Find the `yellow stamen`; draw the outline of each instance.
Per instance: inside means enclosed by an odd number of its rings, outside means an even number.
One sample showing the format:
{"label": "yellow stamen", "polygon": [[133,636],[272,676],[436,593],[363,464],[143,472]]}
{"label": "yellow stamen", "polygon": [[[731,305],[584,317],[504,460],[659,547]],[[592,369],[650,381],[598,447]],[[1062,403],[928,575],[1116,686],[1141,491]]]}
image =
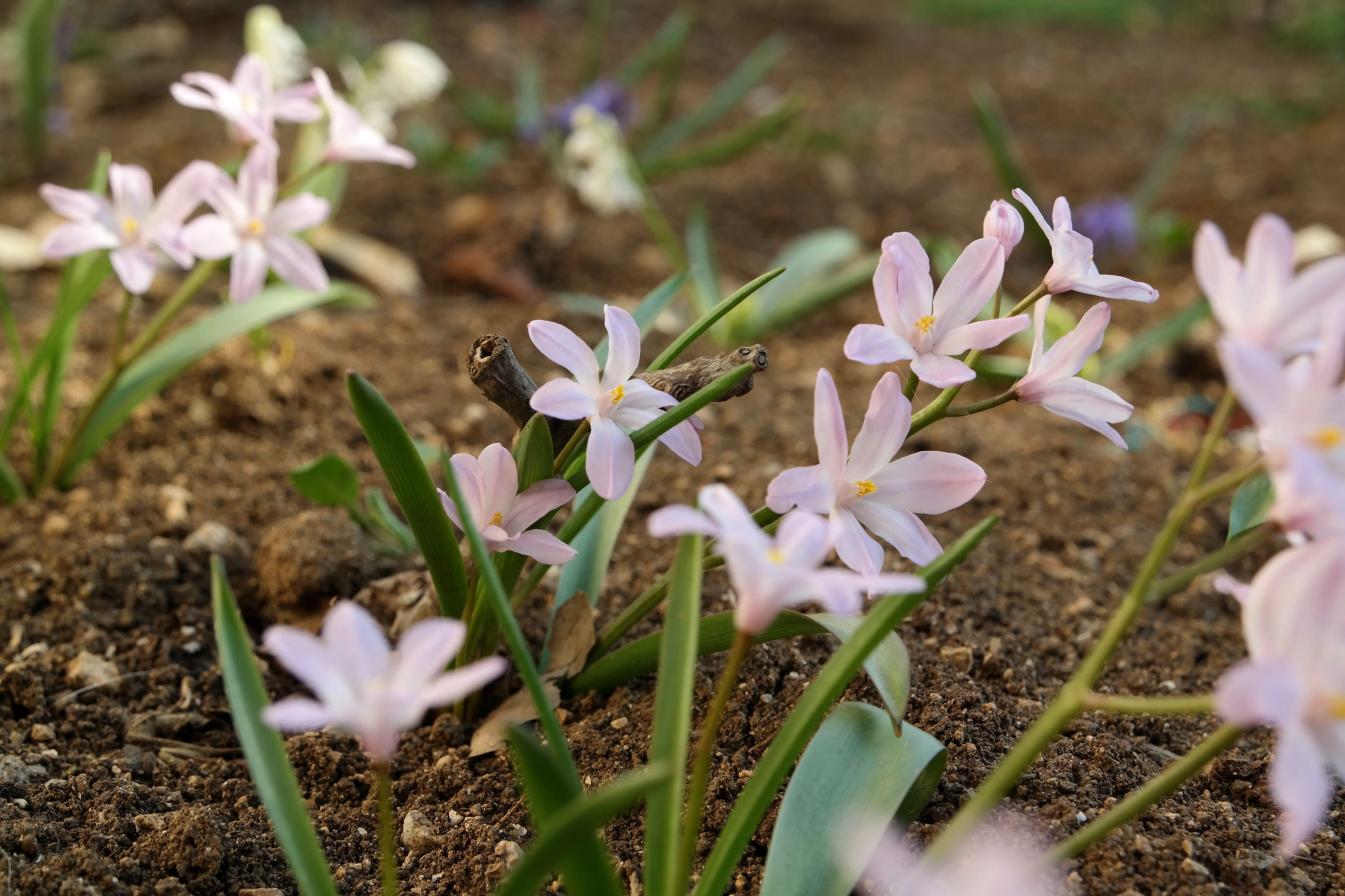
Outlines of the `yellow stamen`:
{"label": "yellow stamen", "polygon": [[612,404],[615,405],[621,402],[625,395],[624,385],[618,385],[610,391],[610,399]]}
{"label": "yellow stamen", "polygon": [[490,521],[489,525],[496,526],[502,526],[503,518],[501,512],[495,512]]}
{"label": "yellow stamen", "polygon": [[1345,430],[1337,426],[1325,426],[1314,433],[1310,440],[1319,450],[1329,450],[1338,447],[1345,439]]}
{"label": "yellow stamen", "polygon": [[265,227],[264,222],[257,218],[252,218],[247,225],[247,230],[249,234],[255,237],[260,236],[264,233]]}
{"label": "yellow stamen", "polygon": [[860,480],[855,483],[857,497],[864,497],[872,493],[877,490],[877,486],[872,481],[866,480]]}
{"label": "yellow stamen", "polygon": [[932,315],[924,315],[915,322],[915,327],[923,333],[928,334],[933,328],[936,318]]}
{"label": "yellow stamen", "polygon": [[120,222],[121,231],[126,238],[134,238],[138,233],[140,229],[139,223],[134,217],[126,216]]}
{"label": "yellow stamen", "polygon": [[778,548],[771,548],[767,553],[767,557],[769,561],[775,564],[783,564],[785,560],[784,556]]}
{"label": "yellow stamen", "polygon": [[1340,720],[1345,720],[1345,696],[1337,695],[1327,699],[1326,704],[1327,713],[1332,718]]}

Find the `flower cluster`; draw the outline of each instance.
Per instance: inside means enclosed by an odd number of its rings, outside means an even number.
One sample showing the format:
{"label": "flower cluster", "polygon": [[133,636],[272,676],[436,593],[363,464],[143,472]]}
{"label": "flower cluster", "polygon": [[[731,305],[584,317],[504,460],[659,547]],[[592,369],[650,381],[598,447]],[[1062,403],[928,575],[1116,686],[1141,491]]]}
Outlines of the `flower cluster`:
{"label": "flower cluster", "polygon": [[[263,289],[268,271],[301,288],[321,293],[329,287],[328,277],[315,251],[297,235],[324,222],[331,212],[328,200],[298,190],[307,173],[282,186],[278,177],[277,123],[314,123],[326,116],[329,133],[320,158],[323,163],[374,161],[410,167],[415,162],[408,151],[392,145],[335,92],[324,72],[313,68],[310,82],[277,86],[273,65],[251,52],[240,60],[230,80],[210,72],[189,72],[171,87],[172,96],[185,106],[214,112],[227,123],[229,133],[248,150],[235,179],[211,162],[195,160],[170,180],[156,200],[148,172],[136,165],[111,164],[108,174],[110,197],[45,184],[40,192],[52,209],[71,222],[54,229],[42,247],[47,257],[62,258],[108,249],[116,276],[129,293],[140,295],[149,290],[162,255],[186,270],[199,260],[231,259],[230,298],[238,303],[254,298]],[[253,26],[269,36],[279,58],[298,36],[277,29],[264,8]],[[212,211],[191,219],[202,203]]]}
{"label": "flower cluster", "polygon": [[1291,853],[1322,821],[1333,789],[1328,768],[1345,775],[1345,584],[1345,384],[1341,380],[1345,349],[1345,256],[1331,257],[1294,272],[1293,233],[1281,218],[1264,214],[1253,223],[1243,261],[1232,255],[1220,230],[1208,221],[1199,230],[1195,250],[1195,271],[1223,331],[1218,349],[1230,386],[1255,423],[1260,449],[1276,496],[1269,514],[1298,543],[1270,560],[1248,585],[1233,588],[1242,601],[1244,631],[1250,658],[1223,677],[1216,694],[1218,710],[1235,725],[1270,724],[1278,731],[1278,746],[1270,774],[1271,790],[1282,810],[1282,852]]}

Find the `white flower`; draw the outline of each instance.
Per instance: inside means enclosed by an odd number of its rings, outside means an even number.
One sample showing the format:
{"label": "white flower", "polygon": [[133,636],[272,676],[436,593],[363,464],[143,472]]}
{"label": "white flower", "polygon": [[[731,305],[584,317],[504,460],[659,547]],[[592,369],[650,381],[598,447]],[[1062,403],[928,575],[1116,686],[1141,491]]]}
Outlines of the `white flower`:
{"label": "white flower", "polygon": [[309,69],[306,45],[295,29],[285,23],[279,11],[273,6],[264,4],[253,7],[247,14],[244,24],[244,39],[247,50],[261,58],[270,72],[273,84],[278,89],[299,83]]}
{"label": "white flower", "polygon": [[643,199],[640,188],[632,176],[627,152],[623,142],[620,126],[616,119],[585,105],[575,110],[571,120],[571,131],[563,146],[563,160],[567,179],[585,203],[603,216],[641,207]]}

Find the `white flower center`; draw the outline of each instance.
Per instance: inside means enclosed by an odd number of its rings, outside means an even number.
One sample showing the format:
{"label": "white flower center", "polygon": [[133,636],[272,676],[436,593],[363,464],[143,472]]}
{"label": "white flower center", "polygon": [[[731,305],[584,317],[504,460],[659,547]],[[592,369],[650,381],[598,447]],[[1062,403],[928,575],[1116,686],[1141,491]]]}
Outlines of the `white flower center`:
{"label": "white flower center", "polygon": [[259,218],[252,218],[246,225],[247,234],[253,237],[259,237],[263,235],[265,231],[265,223]]}

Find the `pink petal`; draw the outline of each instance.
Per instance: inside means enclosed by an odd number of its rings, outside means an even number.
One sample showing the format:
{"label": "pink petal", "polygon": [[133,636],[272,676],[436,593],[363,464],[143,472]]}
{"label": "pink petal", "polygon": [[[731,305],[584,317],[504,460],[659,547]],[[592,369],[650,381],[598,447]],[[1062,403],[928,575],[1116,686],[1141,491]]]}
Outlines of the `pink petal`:
{"label": "pink petal", "polygon": [[893,237],[889,237],[883,241],[883,247],[872,280],[872,284],[881,319],[885,328],[906,329],[910,325],[902,321],[897,301],[898,291],[898,261],[899,253],[895,251],[887,251],[888,242]]}
{"label": "pink petal", "polygon": [[536,348],[548,359],[570,372],[584,389],[591,394],[598,392],[599,370],[597,360],[592,350],[576,335],[565,326],[549,321],[535,320],[528,324],[528,333]]}
{"label": "pink petal", "polygon": [[1070,207],[1066,197],[1058,195],[1053,206],[1053,214],[1052,218],[1055,231],[1072,230],[1072,215]]}
{"label": "pink petal", "polygon": [[517,465],[511,453],[501,443],[492,443],[483,450],[478,458],[479,463],[483,501],[483,516],[510,509],[518,494]]}
{"label": "pink petal", "polygon": [[1246,248],[1245,271],[1245,281],[1248,294],[1255,297],[1258,303],[1268,303],[1273,307],[1283,299],[1283,288],[1293,276],[1293,231],[1281,217],[1264,212],[1255,220],[1250,231]]}
{"label": "pink petal", "polygon": [[785,513],[796,506],[812,513],[830,514],[836,500],[835,488],[831,478],[821,465],[787,469],[776,475],[769,484],[766,501],[771,510],[777,513]]}
{"label": "pink petal", "polygon": [[629,487],[633,476],[634,456],[634,446],[629,436],[613,421],[607,418],[594,416],[591,420],[591,432],[588,444],[586,463],[586,471],[595,493],[608,500],[613,500],[622,496]]}
{"label": "pink petal", "polygon": [[969,350],[983,350],[995,347],[1010,337],[1026,329],[1030,323],[1029,317],[1024,314],[1013,317],[973,322],[951,330],[939,340],[935,346],[937,353],[947,355],[956,355]]}
{"label": "pink petal", "polygon": [[860,363],[873,364],[885,364],[914,359],[916,352],[910,344],[885,327],[873,324],[857,324],[850,332],[844,345],[845,356],[849,359]]}
{"label": "pink petal", "polygon": [[311,85],[299,84],[276,91],[273,97],[272,108],[276,120],[294,123],[310,123],[319,120],[322,115],[321,109],[313,102],[313,90]]}
{"label": "pink petal", "polygon": [[267,217],[265,224],[267,232],[278,235],[307,230],[320,225],[330,214],[330,204],[327,200],[308,193],[304,193],[283,200],[277,204]]}
{"label": "pink petal", "polygon": [[535,483],[520,494],[504,518],[504,528],[511,532],[519,532],[531,526],[545,516],[574,498],[575,490],[569,483],[562,479],[547,479]]}
{"label": "pink petal", "polygon": [[1003,273],[1005,258],[1004,249],[996,239],[982,238],[972,242],[965,248],[942,281],[933,299],[933,314],[935,318],[933,337],[936,345],[951,331],[972,322],[998,289]]}
{"label": "pink petal", "polygon": [[466,627],[460,620],[444,618],[429,618],[414,624],[401,637],[391,659],[391,689],[401,691],[418,691],[439,674],[458,653],[466,639]]}
{"label": "pink petal", "polygon": [[1345,289],[1345,256],[1336,256],[1315,263],[1307,267],[1296,276],[1290,286],[1276,323],[1290,332],[1282,341],[1296,337],[1306,339],[1314,338],[1320,335],[1321,311]]}
{"label": "pink petal", "polygon": [[156,271],[155,257],[152,251],[145,249],[123,249],[114,249],[109,255],[115,273],[128,292],[137,295],[142,295],[149,289]]}
{"label": "pink petal", "polygon": [[698,504],[715,522],[724,536],[735,537],[741,533],[761,533],[751,514],[733,491],[721,483],[702,487],[698,496]]}
{"label": "pink petal", "polygon": [[[269,256],[269,263],[279,277],[295,286],[317,293],[325,293],[330,287],[329,278],[318,255],[309,244],[292,236],[269,235],[262,240],[265,256]],[[234,265],[238,264],[236,255]]]}
{"label": "pink petal", "polygon": [[185,167],[166,184],[160,194],[151,217],[154,224],[176,228],[181,226],[188,216],[203,202],[212,189],[228,183],[228,177],[216,164],[198,160],[190,163]]}
{"label": "pink petal", "polygon": [[275,625],[268,628],[263,635],[263,648],[272,655],[296,678],[316,694],[329,709],[339,712],[341,708],[352,705],[356,698],[349,680],[342,671],[340,658],[334,656],[325,644],[311,633],[292,626]]}
{"label": "pink petal", "polygon": [[1241,281],[1241,263],[1231,254],[1222,231],[1210,221],[1203,221],[1199,228],[1194,242],[1193,263],[1197,280],[1218,320],[1225,329],[1241,329],[1248,317]]}
{"label": "pink petal", "polygon": [[926,353],[918,355],[911,365],[911,370],[919,380],[939,388],[946,388],[968,382],[975,379],[975,372],[960,360],[939,354]]}
{"label": "pink petal", "polygon": [[52,231],[45,239],[42,245],[42,252],[45,257],[58,259],[81,255],[91,251],[116,247],[120,242],[117,237],[101,225],[90,222],[77,222],[63,225]]}
{"label": "pink petal", "polygon": [[618,306],[608,305],[604,309],[604,320],[609,339],[608,356],[602,379],[602,388],[611,389],[628,381],[639,365],[641,336],[639,327],[631,314]]}
{"label": "pink petal", "polygon": [[353,682],[367,683],[386,675],[391,668],[391,651],[382,629],[367,609],[349,600],[342,600],[337,603],[324,619],[321,631],[322,640],[330,652],[338,658],[343,668]]}
{"label": "pink petal", "polygon": [[651,514],[648,521],[648,530],[654,537],[668,537],[689,534],[699,534],[717,538],[720,534],[720,528],[704,513],[686,505],[676,504],[665,506]]}
{"label": "pink petal", "polygon": [[1215,704],[1217,713],[1230,724],[1246,727],[1263,724],[1285,724],[1302,708],[1301,688],[1292,671],[1286,664],[1275,661],[1261,662],[1246,660],[1233,665],[1219,680],[1215,689]]}
{"label": "pink petal", "polygon": [[[192,108],[215,112],[219,113],[219,105],[215,97],[209,93],[185,83],[173,83],[170,87],[170,94],[179,104]],[[184,82],[186,82],[188,76],[184,75]]]}
{"label": "pink petal", "polygon": [[843,478],[849,447],[841,404],[833,378],[825,368],[820,368],[816,376],[814,414],[814,433],[820,464],[835,481]]}
{"label": "pink petal", "polygon": [[1278,729],[1275,753],[1270,770],[1270,789],[1281,812],[1280,824],[1281,832],[1280,855],[1286,857],[1292,855],[1323,821],[1335,789],[1324,764],[1324,759],[1306,728],[1299,724],[1292,724]]}
{"label": "pink petal", "polygon": [[1074,376],[1101,347],[1111,314],[1110,307],[1105,303],[1098,303],[1085,312],[1074,329],[1057,340],[1038,360],[1030,375],[1034,382],[1050,382]]}
{"label": "pink petal", "polygon": [[120,215],[128,216],[140,221],[147,217],[154,203],[154,197],[151,179],[147,171],[142,167],[134,165],[125,165],[113,163],[108,168],[108,182],[114,205]]}
{"label": "pink petal", "polygon": [[911,419],[911,404],[902,392],[901,378],[896,374],[888,371],[881,379],[871,394],[868,408],[861,428],[853,444],[844,475],[848,481],[868,479],[897,453],[908,433]]}
{"label": "pink petal", "polygon": [[533,558],[539,562],[549,565],[560,565],[566,563],[576,555],[576,550],[563,542],[555,534],[539,529],[532,529],[521,533],[503,543],[504,549]]}
{"label": "pink petal", "polygon": [[689,420],[679,423],[659,437],[659,441],[665,445],[684,461],[694,466],[699,465],[702,459],[702,445],[696,429]]}
{"label": "pink petal", "polygon": [[255,218],[265,218],[272,208],[277,187],[276,169],[278,150],[273,144],[257,143],[248,153],[240,168],[238,176],[237,186],[248,215]]}
{"label": "pink petal", "polygon": [[1128,418],[1134,407],[1113,392],[1097,384],[1075,377],[1049,385],[1044,389],[1038,402],[1045,410],[1078,423],[1101,434],[1122,450],[1128,450],[1123,437],[1109,423],[1120,422]]}
{"label": "pink petal", "polygon": [[217,259],[230,256],[238,250],[239,242],[235,229],[221,216],[214,214],[207,214],[194,219],[185,226],[181,233],[181,240],[188,250],[196,257],[206,259]]}
{"label": "pink petal", "polygon": [[1019,188],[1015,188],[1011,195],[1019,202],[1027,208],[1029,212],[1048,239],[1054,241],[1054,227],[1048,223],[1039,208],[1027,193]]}
{"label": "pink petal", "polygon": [[854,513],[860,523],[912,562],[922,565],[932,562],[941,552],[941,547],[925,525],[911,512],[876,501],[862,499],[853,506]]}
{"label": "pink petal", "polygon": [[[440,498],[441,504],[446,514],[454,525],[461,530],[465,528],[459,515],[456,504],[448,492],[441,488],[436,490]],[[460,475],[458,479],[460,487],[463,487],[461,478]]]}
{"label": "pink petal", "polygon": [[539,387],[530,399],[532,409],[549,417],[567,420],[581,419],[593,416],[597,413],[597,405],[592,393],[574,380],[563,378],[559,378],[548,382]]}
{"label": "pink petal", "polygon": [[920,317],[932,313],[934,292],[928,255],[916,237],[907,231],[891,235],[883,241],[882,248],[884,254],[891,253],[896,267],[898,288],[897,295],[897,308],[901,323],[906,327],[912,326]]}
{"label": "pink petal", "polygon": [[846,570],[832,569],[820,569],[811,576],[811,592],[816,601],[829,613],[846,616],[858,615],[863,609],[866,593],[864,585],[868,578]]}
{"label": "pink petal", "polygon": [[624,396],[618,408],[618,412],[633,410],[654,410],[659,411],[677,404],[677,400],[667,393],[656,389],[640,379],[631,379],[623,382]]}
{"label": "pink petal", "polygon": [[272,86],[269,69],[262,57],[254,53],[246,53],[237,64],[232,76],[232,86],[241,93],[262,96],[271,94]]}
{"label": "pink petal", "polygon": [[791,564],[799,567],[814,568],[823,563],[831,551],[828,522],[821,517],[804,511],[793,511],[784,516],[777,530],[775,545]]}
{"label": "pink petal", "polygon": [[40,195],[53,211],[62,216],[75,221],[90,221],[101,218],[107,220],[111,218],[111,209],[105,198],[88,191],[77,191],[51,184],[42,184],[39,189]]}
{"label": "pink petal", "polygon": [[1287,390],[1284,376],[1277,357],[1264,349],[1223,338],[1219,344],[1219,353],[1224,371],[1229,383],[1244,406],[1258,424],[1263,424],[1274,419],[1282,410]]}
{"label": "pink petal", "polygon": [[418,696],[420,705],[428,708],[454,704],[482,688],[503,674],[508,667],[508,663],[501,657],[487,657],[440,676],[423,689]]}
{"label": "pink petal", "polygon": [[310,730],[322,728],[336,721],[332,713],[322,704],[310,698],[299,696],[290,696],[264,707],[261,718],[268,726],[284,732]]}
{"label": "pink petal", "polygon": [[882,567],[884,558],[881,546],[865,532],[859,521],[851,511],[843,508],[835,508],[830,515],[830,525],[831,539],[842,562],[857,572],[868,574],[877,573]]}
{"label": "pink petal", "polygon": [[1159,292],[1149,284],[1114,275],[1097,274],[1075,279],[1070,286],[1075,292],[1112,299],[1136,301],[1146,303],[1156,302]]}
{"label": "pink petal", "polygon": [[935,514],[947,512],[968,502],[981,490],[987,478],[984,470],[974,462],[960,455],[939,451],[921,451],[896,460],[888,464],[871,479],[878,488],[855,505],[855,509],[873,503],[881,503],[919,514]]}

